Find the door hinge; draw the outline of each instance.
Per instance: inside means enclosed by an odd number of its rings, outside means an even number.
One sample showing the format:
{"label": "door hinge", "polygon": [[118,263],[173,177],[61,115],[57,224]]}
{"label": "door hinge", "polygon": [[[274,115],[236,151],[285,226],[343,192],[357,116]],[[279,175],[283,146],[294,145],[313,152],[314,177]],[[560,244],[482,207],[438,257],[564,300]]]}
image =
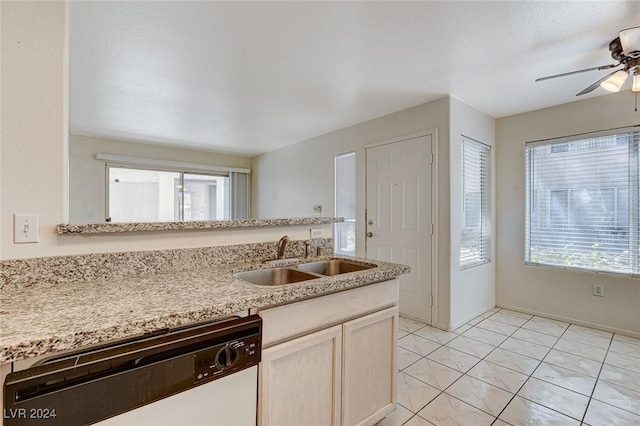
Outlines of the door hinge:
{"label": "door hinge", "polygon": [[434,296],[430,295],[430,306],[433,306],[433,297]]}
{"label": "door hinge", "polygon": [[430,225],[430,234],[433,235],[434,231],[434,226],[432,222]]}
{"label": "door hinge", "polygon": [[430,154],[430,164],[433,164],[434,156],[432,151]]}

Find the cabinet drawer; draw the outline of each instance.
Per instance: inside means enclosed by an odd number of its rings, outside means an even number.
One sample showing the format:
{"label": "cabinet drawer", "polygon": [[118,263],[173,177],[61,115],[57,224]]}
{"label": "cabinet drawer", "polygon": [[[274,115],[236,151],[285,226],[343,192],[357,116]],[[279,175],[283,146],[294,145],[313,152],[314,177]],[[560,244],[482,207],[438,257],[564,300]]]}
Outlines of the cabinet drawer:
{"label": "cabinet drawer", "polygon": [[259,315],[263,318],[263,348],[288,339],[336,324],[342,323],[350,319],[391,306],[397,305],[398,301],[399,283],[398,279],[391,280],[352,289],[332,294],[260,311]]}

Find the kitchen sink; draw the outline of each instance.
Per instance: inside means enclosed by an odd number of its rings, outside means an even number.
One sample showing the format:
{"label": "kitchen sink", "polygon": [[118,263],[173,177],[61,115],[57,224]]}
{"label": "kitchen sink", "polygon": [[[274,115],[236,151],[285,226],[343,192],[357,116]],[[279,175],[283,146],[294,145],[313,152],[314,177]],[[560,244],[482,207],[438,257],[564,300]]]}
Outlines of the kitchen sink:
{"label": "kitchen sink", "polygon": [[319,276],[296,269],[290,268],[272,268],[268,269],[263,269],[233,273],[234,277],[238,278],[257,285],[270,286],[281,285],[319,278]]}
{"label": "kitchen sink", "polygon": [[374,268],[377,265],[355,263],[339,259],[331,259],[333,260],[322,261],[304,264],[296,266],[297,269],[327,276],[332,276],[347,273],[360,271]]}

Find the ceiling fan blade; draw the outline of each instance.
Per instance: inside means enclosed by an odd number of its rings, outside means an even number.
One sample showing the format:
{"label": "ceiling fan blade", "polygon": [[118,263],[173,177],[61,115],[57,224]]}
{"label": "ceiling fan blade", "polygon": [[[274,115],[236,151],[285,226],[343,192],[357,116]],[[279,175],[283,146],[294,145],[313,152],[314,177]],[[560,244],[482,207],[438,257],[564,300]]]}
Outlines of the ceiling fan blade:
{"label": "ceiling fan blade", "polygon": [[612,75],[618,71],[617,69],[609,74],[608,74],[585,89],[579,93],[575,95],[578,96],[589,93],[596,89],[598,87],[599,87],[600,83],[604,81]]}
{"label": "ceiling fan blade", "polygon": [[607,65],[579,70],[550,76],[545,77],[536,79],[535,81],[537,82],[562,77],[576,74],[590,71],[610,69],[619,65],[621,64],[610,64],[612,65]]}

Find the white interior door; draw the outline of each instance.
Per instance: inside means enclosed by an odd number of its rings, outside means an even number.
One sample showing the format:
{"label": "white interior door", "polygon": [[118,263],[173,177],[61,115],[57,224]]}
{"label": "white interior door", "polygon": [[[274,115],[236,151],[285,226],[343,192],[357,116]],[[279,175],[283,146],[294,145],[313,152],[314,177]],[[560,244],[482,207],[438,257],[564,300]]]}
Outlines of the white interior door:
{"label": "white interior door", "polygon": [[411,273],[400,276],[400,313],[432,324],[431,296],[432,264],[432,135],[426,135],[366,149],[366,171],[367,175],[366,196],[367,200],[366,227],[367,236],[366,251],[368,258],[405,264],[411,266]]}

